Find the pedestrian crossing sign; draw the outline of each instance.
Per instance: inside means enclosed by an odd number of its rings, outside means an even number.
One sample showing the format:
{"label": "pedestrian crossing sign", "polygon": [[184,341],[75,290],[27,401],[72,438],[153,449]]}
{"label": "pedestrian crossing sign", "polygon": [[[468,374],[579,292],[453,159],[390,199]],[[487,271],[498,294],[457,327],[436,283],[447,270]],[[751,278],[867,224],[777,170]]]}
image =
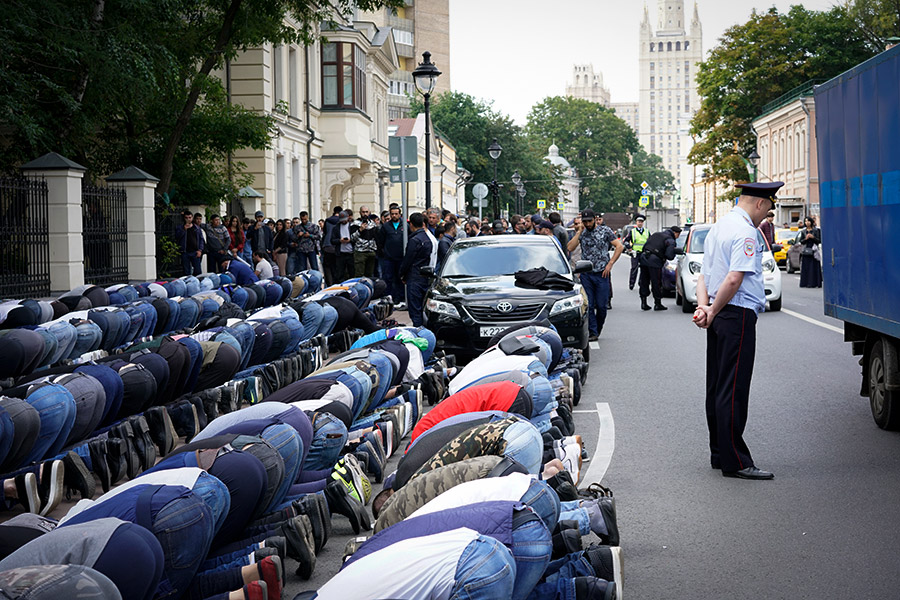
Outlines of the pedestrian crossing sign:
{"label": "pedestrian crossing sign", "polygon": [[642,195],[639,201],[639,206],[643,208],[649,206],[649,196],[643,195]]}
{"label": "pedestrian crossing sign", "polygon": [[540,209],[545,209],[546,207],[546,200],[540,199],[538,200],[537,201],[537,208]]}
{"label": "pedestrian crossing sign", "polygon": [[558,202],[557,205],[557,210],[561,211],[564,210],[565,204],[564,202]]}

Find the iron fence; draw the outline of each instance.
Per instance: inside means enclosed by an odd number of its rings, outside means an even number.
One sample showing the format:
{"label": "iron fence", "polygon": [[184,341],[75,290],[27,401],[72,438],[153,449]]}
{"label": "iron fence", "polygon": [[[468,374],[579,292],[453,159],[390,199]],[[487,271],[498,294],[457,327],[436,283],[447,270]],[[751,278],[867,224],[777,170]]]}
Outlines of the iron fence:
{"label": "iron fence", "polygon": [[184,271],[181,260],[181,253],[174,237],[175,228],[183,224],[182,211],[170,205],[164,204],[157,200],[155,208],[156,232],[156,254],[157,276],[161,279],[175,278],[184,275]]}
{"label": "iron fence", "polygon": [[50,296],[48,198],[48,187],[43,178],[27,177],[0,177],[0,298],[37,298]]}
{"label": "iron fence", "polygon": [[98,186],[83,180],[82,191],[84,266],[85,282],[96,285],[107,286],[128,281],[127,221],[127,201],[125,188],[114,185]]}

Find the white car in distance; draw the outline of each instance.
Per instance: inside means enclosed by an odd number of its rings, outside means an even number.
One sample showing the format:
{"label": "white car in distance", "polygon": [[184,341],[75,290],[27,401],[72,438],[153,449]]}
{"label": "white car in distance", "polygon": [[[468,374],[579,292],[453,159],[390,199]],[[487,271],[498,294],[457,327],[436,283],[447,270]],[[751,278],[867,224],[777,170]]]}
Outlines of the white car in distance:
{"label": "white car in distance", "polygon": [[[697,302],[696,286],[702,267],[705,241],[712,225],[694,225],[690,230],[684,249],[684,254],[678,256],[676,271],[676,304],[681,305],[684,313],[691,313],[695,310]],[[776,264],[772,251],[763,237],[761,232],[757,230],[758,242],[765,247],[762,258],[765,293],[769,311],[780,311],[782,306],[782,275]]]}

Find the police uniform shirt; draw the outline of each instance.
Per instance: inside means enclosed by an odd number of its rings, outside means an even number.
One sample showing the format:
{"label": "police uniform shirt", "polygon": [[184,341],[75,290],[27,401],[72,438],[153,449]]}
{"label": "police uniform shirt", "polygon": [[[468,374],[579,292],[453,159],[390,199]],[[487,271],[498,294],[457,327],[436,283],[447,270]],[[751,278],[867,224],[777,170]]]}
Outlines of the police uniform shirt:
{"label": "police uniform shirt", "polygon": [[763,311],[766,302],[762,269],[762,255],[763,249],[759,242],[758,231],[753,225],[747,212],[736,206],[733,210],[712,227],[704,243],[705,255],[701,272],[711,301],[715,298],[719,288],[730,271],[744,272],[743,281],[729,304],[753,310],[758,313]]}

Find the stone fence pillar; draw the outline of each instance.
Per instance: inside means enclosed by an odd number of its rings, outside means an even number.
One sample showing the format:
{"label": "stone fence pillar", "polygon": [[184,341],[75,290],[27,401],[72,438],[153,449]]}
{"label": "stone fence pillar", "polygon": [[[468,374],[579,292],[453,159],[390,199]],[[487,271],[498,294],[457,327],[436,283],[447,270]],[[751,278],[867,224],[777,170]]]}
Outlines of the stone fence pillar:
{"label": "stone fence pillar", "polygon": [[131,166],[106,178],[107,182],[120,184],[126,189],[127,219],[127,233],[128,269],[129,279],[133,282],[153,281],[157,278],[156,265],[156,224],[154,208],[155,192],[159,179],[136,167]]}
{"label": "stone fence pillar", "polygon": [[82,195],[82,181],[86,168],[54,152],[51,152],[22,166],[21,170],[30,176],[43,177],[47,183],[48,191],[49,264],[51,293],[62,292],[70,290],[84,283],[84,271]]}

